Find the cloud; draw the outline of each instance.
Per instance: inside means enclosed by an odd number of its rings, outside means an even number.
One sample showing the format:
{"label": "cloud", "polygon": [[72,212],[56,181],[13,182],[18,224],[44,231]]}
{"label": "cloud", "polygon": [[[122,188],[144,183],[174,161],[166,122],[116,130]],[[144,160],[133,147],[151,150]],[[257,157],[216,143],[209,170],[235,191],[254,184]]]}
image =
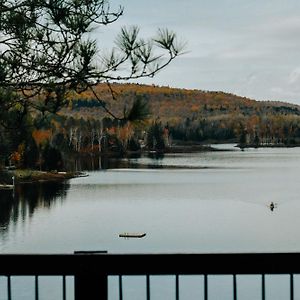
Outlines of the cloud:
{"label": "cloud", "polygon": [[296,104],[300,104],[298,99],[299,99],[299,92],[283,86],[284,87],[274,87],[270,88],[269,92],[270,96],[270,99],[284,101],[290,102]]}
{"label": "cloud", "polygon": [[278,38],[282,38],[286,39],[287,38],[294,37],[300,34],[300,18],[298,15],[288,14],[290,15],[276,17],[276,18],[272,17],[268,19],[267,19],[265,23],[260,25],[260,30],[262,34],[272,36]]}
{"label": "cloud", "polygon": [[292,0],[270,0],[266,1],[256,0],[247,1],[235,0],[191,0],[187,1],[173,0],[153,0],[150,5],[146,1],[134,0],[116,0],[125,6],[125,14],[116,25],[109,26],[109,31],[102,30],[98,37],[101,47],[106,46],[107,42],[113,39],[120,26],[125,25],[136,24],[140,26],[142,36],[152,36],[158,27],[167,27],[173,30],[188,43],[187,48],[188,53],[179,58],[153,79],[147,79],[147,83],[153,83],[188,88],[199,88],[207,90],[223,90],[229,92],[236,92],[241,95],[261,100],[283,100],[300,103],[300,1]]}
{"label": "cloud", "polygon": [[[277,75],[277,76],[276,80],[272,80],[269,82],[270,88],[268,89],[269,91],[270,99],[274,99],[286,101],[294,103],[300,104],[300,65],[299,67],[293,68],[291,71],[287,72],[285,76],[281,74]],[[275,87],[274,83],[278,83]]]}

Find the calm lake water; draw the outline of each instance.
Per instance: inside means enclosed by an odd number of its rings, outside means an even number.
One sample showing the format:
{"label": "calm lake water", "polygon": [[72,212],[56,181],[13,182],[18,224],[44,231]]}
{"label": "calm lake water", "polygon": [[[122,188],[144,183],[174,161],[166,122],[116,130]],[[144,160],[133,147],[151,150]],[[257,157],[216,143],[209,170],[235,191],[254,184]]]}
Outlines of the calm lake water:
{"label": "calm lake water", "polygon": [[[17,187],[14,197],[11,191],[0,192],[0,253],[71,253],[77,250],[106,250],[110,252],[195,252],[199,253],[224,252],[289,252],[300,251],[299,229],[300,225],[300,148],[273,148],[240,150],[232,145],[217,145],[219,149],[232,150],[201,153],[165,155],[163,159],[153,159],[145,157],[123,161],[123,165],[130,165],[132,168],[119,168],[87,172],[89,176],[73,179],[61,184],[47,184],[36,186],[25,185]],[[118,236],[121,232],[146,232],[146,237],[141,239],[125,239]],[[269,207],[271,202],[276,203],[273,212]],[[249,299],[254,299],[250,294]]]}
{"label": "calm lake water", "polygon": [[[76,250],[107,250],[111,252],[275,252],[300,251],[300,238],[298,238],[300,225],[300,186],[299,182],[300,166],[300,148],[252,149],[241,151],[229,145],[220,146],[235,151],[168,155],[161,159],[140,158],[130,160],[132,166],[136,165],[139,169],[110,169],[103,171],[88,172],[89,176],[73,179],[63,184],[45,184],[41,186],[33,186],[25,185],[17,188],[13,199],[11,192],[1,192],[0,231],[0,253],[27,253],[72,252]],[[137,240],[119,239],[118,234],[123,232],[147,232],[146,238]],[[268,206],[272,202],[277,204],[272,212]]]}

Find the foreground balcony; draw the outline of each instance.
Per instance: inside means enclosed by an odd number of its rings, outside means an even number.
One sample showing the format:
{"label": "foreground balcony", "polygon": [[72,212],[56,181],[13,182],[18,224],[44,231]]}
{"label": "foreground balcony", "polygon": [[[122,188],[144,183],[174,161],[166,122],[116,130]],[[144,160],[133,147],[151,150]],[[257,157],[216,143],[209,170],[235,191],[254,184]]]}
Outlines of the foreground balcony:
{"label": "foreground balcony", "polygon": [[300,253],[266,253],[244,254],[113,254],[97,252],[79,252],[72,254],[0,254],[0,276],[6,278],[6,286],[4,291],[0,290],[1,295],[6,294],[6,299],[13,300],[13,286],[12,278],[22,276],[34,276],[34,300],[39,300],[39,278],[43,276],[59,276],[61,280],[61,300],[67,299],[66,277],[70,276],[74,277],[74,300],[82,300],[95,299],[104,300],[108,299],[108,276],[118,276],[118,299],[123,300],[123,277],[132,275],[145,276],[145,294],[147,300],[151,300],[151,277],[157,275],[172,275],[174,279],[174,294],[176,300],[180,300],[180,280],[182,275],[203,275],[203,300],[209,300],[209,275],[229,275],[232,279],[231,284],[233,300],[238,299],[238,291],[239,275],[256,275],[260,277],[261,300],[266,299],[266,291],[267,287],[265,279],[267,275],[284,274],[289,277],[289,295],[287,299],[295,300],[295,275],[300,273]]}

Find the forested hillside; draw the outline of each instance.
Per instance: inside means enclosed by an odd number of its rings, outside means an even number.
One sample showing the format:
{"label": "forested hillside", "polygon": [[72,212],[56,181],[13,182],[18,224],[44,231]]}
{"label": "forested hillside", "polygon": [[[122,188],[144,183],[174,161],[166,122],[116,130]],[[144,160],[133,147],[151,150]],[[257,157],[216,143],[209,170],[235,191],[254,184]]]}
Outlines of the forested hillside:
{"label": "forested hillside", "polygon": [[[240,114],[245,116],[249,116],[255,114],[261,116],[266,114],[281,115],[285,115],[289,114],[296,115],[300,114],[300,106],[283,102],[261,101],[257,101],[227,93],[196,90],[179,89],[166,87],[132,84],[115,84],[111,85],[115,99],[113,99],[111,91],[106,84],[101,84],[96,88],[99,98],[107,102],[107,106],[117,115],[122,115],[124,104],[129,106],[136,97],[140,97],[149,104],[151,113],[156,116],[159,116],[162,121],[174,121],[202,117],[222,116],[230,114]],[[91,92],[85,92],[74,97],[69,111],[72,115],[79,111],[85,117],[100,116],[105,118],[105,112],[100,109],[100,105]]]}
{"label": "forested hillside", "polygon": [[[203,142],[207,140],[224,141],[231,139],[239,139],[244,137],[248,143],[278,143],[297,143],[300,136],[300,106],[283,102],[257,101],[227,93],[196,90],[178,89],[165,87],[131,84],[112,84],[111,89],[106,85],[98,85],[97,90],[98,97],[106,102],[109,109],[116,115],[122,117],[124,109],[130,107],[135,99],[142,99],[149,106],[151,122],[157,122],[167,127],[171,134],[173,139],[199,142]],[[64,114],[75,118],[94,119],[105,118],[105,113],[98,102],[91,93],[85,93],[74,98],[68,109],[64,110]],[[111,91],[113,89],[113,97]]]}
{"label": "forested hillside", "polygon": [[[96,88],[96,95],[86,92],[79,94],[69,94],[68,105],[55,115],[29,114],[22,121],[24,125],[17,129],[0,128],[0,164],[12,164],[18,167],[37,168],[44,170],[63,169],[65,158],[80,154],[114,155],[121,156],[129,152],[149,150],[163,151],[173,151],[176,145],[204,144],[226,142],[233,142],[238,143],[240,147],[287,146],[300,146],[300,107],[296,105],[282,102],[261,102],[221,92],[211,92],[132,84],[112,84],[111,86],[99,84]],[[130,116],[132,106],[137,104],[134,114],[144,116],[139,120]],[[103,105],[111,114],[105,112]]]}

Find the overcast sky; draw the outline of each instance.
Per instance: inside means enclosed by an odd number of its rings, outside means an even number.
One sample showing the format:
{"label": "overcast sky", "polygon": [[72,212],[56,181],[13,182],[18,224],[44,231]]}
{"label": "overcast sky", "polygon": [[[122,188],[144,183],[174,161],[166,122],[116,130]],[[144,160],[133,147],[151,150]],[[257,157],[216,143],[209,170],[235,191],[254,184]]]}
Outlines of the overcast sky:
{"label": "overcast sky", "polygon": [[[124,5],[125,11],[124,16],[110,28],[110,34],[116,34],[120,27],[124,25],[139,25],[142,35],[155,34],[157,28],[168,28],[174,30],[183,40],[187,41],[187,53],[180,57],[153,79],[146,80],[146,83],[183,88],[219,91],[223,91],[260,100],[280,100],[300,104],[300,0],[150,0],[112,0],[112,5],[119,4]],[[106,34],[100,32],[99,37],[106,38]]]}

